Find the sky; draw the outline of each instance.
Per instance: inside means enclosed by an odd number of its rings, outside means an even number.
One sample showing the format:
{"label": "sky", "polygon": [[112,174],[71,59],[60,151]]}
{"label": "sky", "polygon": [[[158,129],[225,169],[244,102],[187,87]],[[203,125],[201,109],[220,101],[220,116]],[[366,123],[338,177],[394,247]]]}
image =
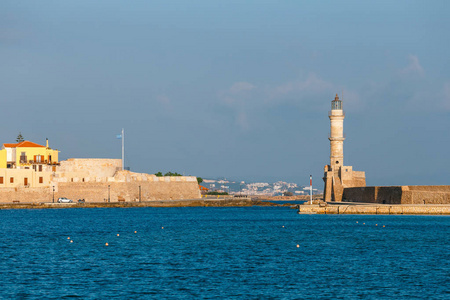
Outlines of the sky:
{"label": "sky", "polygon": [[260,181],[282,180],[308,185],[310,173],[318,186],[322,186],[323,168],[329,161],[329,111],[336,92],[342,98],[346,117],[344,123],[344,164],[366,173],[367,185],[450,185],[450,34],[450,1],[213,1],[98,1],[68,0],[15,1],[3,0],[0,5],[0,143],[14,142],[19,132],[28,140],[43,144],[49,139],[50,147],[60,150],[60,158],[121,158],[121,142],[115,136],[125,129],[126,165],[133,171],[150,173],[170,171],[207,178],[223,177],[237,180]]}

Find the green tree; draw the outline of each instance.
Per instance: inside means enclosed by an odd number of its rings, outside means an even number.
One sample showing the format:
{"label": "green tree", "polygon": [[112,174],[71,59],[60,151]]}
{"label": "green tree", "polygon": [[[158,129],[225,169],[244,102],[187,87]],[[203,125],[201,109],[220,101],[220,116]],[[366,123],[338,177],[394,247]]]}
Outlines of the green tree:
{"label": "green tree", "polygon": [[198,184],[200,184],[204,181],[203,180],[201,177],[197,177]]}
{"label": "green tree", "polygon": [[158,177],[163,177],[163,176],[162,172],[158,172],[154,174]]}
{"label": "green tree", "polygon": [[228,195],[228,193],[226,192],[221,192],[214,191],[206,193],[208,195]]}
{"label": "green tree", "polygon": [[169,173],[168,171],[165,175],[164,173],[164,176],[182,176],[182,175],[176,172],[173,173],[169,171]]}
{"label": "green tree", "polygon": [[24,141],[24,139],[20,131],[19,134],[16,139],[17,140],[15,141],[19,143]]}

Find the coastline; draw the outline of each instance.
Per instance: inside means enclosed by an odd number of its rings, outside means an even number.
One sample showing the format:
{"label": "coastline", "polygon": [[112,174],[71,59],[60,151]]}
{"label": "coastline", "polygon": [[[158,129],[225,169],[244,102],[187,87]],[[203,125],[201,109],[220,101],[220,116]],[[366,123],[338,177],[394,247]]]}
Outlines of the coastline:
{"label": "coastline", "polygon": [[76,208],[121,208],[144,207],[237,207],[260,206],[296,206],[293,204],[278,204],[265,201],[248,199],[196,199],[174,200],[158,200],[138,202],[97,202],[75,203],[0,203],[0,210],[9,209],[53,209]]}
{"label": "coastline", "polygon": [[348,214],[359,215],[363,214],[372,215],[450,215],[450,205],[390,205],[355,203],[323,203],[311,205],[307,203],[301,205],[287,202],[283,203],[279,200],[275,202],[268,200],[244,198],[245,199],[194,199],[172,200],[158,200],[138,202],[98,202],[74,203],[0,203],[0,210],[19,209],[55,209],[78,208],[125,208],[148,207],[239,207],[262,206],[290,207],[292,209],[296,209],[298,214]]}

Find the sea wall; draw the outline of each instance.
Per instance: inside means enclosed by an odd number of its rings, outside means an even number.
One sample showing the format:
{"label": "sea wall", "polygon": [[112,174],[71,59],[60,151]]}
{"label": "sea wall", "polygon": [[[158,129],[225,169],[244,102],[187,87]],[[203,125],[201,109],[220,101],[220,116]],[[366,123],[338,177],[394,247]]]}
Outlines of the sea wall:
{"label": "sea wall", "polygon": [[450,204],[450,186],[396,186],[384,187],[375,186],[371,187],[363,187],[345,188],[344,190],[343,201],[354,202],[388,204]]}
{"label": "sea wall", "polygon": [[[113,177],[110,181],[107,180],[84,182],[76,180],[76,182],[54,182],[52,186],[45,188],[6,188],[0,189],[0,203],[11,203],[16,200],[22,203],[29,203],[52,202],[54,196],[55,202],[60,197],[66,197],[75,201],[79,199],[85,199],[86,202],[103,202],[107,201],[114,202],[122,201],[126,202],[135,201],[139,201],[139,193],[141,201],[187,199],[199,199],[201,196],[197,181],[195,177],[181,177],[153,177],[149,180],[121,180]],[[55,190],[53,193],[53,186]]]}
{"label": "sea wall", "polygon": [[425,205],[420,205],[323,205],[325,206],[317,205],[299,205],[299,213],[312,214],[361,214],[384,215],[450,215],[450,205]]}

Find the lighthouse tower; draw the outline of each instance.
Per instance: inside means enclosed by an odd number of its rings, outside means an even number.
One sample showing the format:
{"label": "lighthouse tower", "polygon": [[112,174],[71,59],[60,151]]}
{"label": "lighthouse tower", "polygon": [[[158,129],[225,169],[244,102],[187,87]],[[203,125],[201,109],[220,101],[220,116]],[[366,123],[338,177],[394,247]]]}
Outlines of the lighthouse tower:
{"label": "lighthouse tower", "polygon": [[331,110],[329,114],[330,124],[330,133],[329,137],[330,143],[330,165],[333,169],[337,170],[343,166],[343,143],[345,139],[343,132],[343,124],[345,116],[343,111],[342,102],[336,93],[335,99],[331,103]]}
{"label": "lighthouse tower", "polygon": [[343,104],[336,93],[335,99],[331,103],[331,111],[329,112],[330,126],[330,132],[329,136],[330,146],[330,164],[325,166],[323,179],[325,184],[324,189],[324,201],[342,201],[345,187],[355,187],[366,186],[365,179],[365,172],[353,171],[352,166],[344,166],[344,162],[343,145],[345,138],[343,131],[343,124],[345,116],[343,109]]}

